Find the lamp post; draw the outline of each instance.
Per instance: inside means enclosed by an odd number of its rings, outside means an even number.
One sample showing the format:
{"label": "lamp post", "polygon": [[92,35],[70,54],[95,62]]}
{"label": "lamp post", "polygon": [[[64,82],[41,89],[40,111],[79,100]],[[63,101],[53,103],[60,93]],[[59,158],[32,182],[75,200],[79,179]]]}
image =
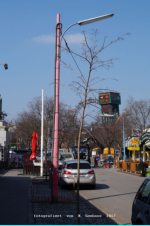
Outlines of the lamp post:
{"label": "lamp post", "polygon": [[124,155],[124,162],[126,158],[125,157],[125,138],[124,125],[124,116],[123,119],[123,143]]}
{"label": "lamp post", "polygon": [[68,29],[73,26],[77,24],[81,26],[84,25],[102,20],[112,17],[115,14],[110,14],[93,18],[81,21],[78,22],[73,24],[66,29],[62,35],[61,40],[60,39],[60,30],[62,26],[62,25],[60,22],[60,14],[57,14],[56,34],[55,54],[55,61],[54,84],[54,107],[55,111],[53,123],[54,136],[52,137],[54,138],[53,143],[53,184],[52,193],[53,201],[56,202],[58,201],[58,160],[59,144],[58,140],[59,132],[59,82],[60,68],[60,64],[59,60],[60,56],[60,47],[63,36]]}
{"label": "lamp post", "polygon": [[130,114],[123,114],[123,142],[124,156],[124,162],[126,160],[125,153],[125,135],[124,122],[124,116],[130,116]]}
{"label": "lamp post", "polygon": [[123,142],[124,156],[124,161],[125,159],[125,138],[124,125],[124,117],[126,116],[130,116],[130,114],[124,113],[125,114],[121,114],[116,121],[115,124],[117,124],[121,117],[122,118],[123,116]]}
{"label": "lamp post", "polygon": [[9,69],[8,68],[8,64],[6,63],[0,63],[0,65],[4,65],[5,70]]}

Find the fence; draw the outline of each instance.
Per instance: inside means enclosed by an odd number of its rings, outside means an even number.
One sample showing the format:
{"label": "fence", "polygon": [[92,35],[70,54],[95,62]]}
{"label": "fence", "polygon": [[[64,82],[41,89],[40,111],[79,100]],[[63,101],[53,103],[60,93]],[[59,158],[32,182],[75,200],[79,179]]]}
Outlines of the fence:
{"label": "fence", "polygon": [[140,161],[116,161],[116,165],[118,169],[129,172],[141,174],[143,173],[143,176],[145,176],[145,172],[146,168],[148,168],[149,165],[150,167],[150,162],[146,162],[140,163]]}
{"label": "fence", "polygon": [[[40,174],[40,166],[34,166],[33,161],[31,161],[29,162],[23,163],[23,175],[34,175],[39,176]],[[46,174],[47,170],[49,173],[51,166],[51,161],[47,161],[47,163],[44,162],[43,165],[43,173]]]}

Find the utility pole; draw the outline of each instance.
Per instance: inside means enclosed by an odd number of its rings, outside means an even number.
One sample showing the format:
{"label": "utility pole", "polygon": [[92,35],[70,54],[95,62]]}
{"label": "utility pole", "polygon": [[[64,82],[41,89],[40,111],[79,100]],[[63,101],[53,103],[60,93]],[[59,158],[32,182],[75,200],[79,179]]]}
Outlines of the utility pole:
{"label": "utility pole", "polygon": [[56,72],[55,83],[55,115],[54,132],[54,139],[53,156],[53,190],[52,188],[53,196],[53,201],[56,202],[58,201],[58,165],[59,143],[59,106],[59,83],[60,65],[60,58],[59,60],[60,54],[60,14],[57,14],[57,18],[56,33],[56,69],[55,74]]}
{"label": "utility pole", "polygon": [[124,154],[124,162],[126,158],[125,157],[125,138],[124,125],[124,116],[123,119],[123,142]]}

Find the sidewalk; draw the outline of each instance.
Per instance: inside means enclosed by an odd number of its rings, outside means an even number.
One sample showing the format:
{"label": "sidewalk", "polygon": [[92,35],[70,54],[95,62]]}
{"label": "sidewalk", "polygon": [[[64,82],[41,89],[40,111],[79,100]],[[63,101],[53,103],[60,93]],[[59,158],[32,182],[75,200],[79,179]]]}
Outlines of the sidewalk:
{"label": "sidewalk", "polygon": [[29,187],[30,177],[28,176],[24,177],[22,174],[22,169],[8,169],[6,170],[0,171],[0,224],[3,225],[24,225],[28,224],[28,217],[27,204],[28,206],[27,197],[27,192]]}
{"label": "sidewalk", "polygon": [[[75,191],[74,199],[74,203],[60,203],[56,204],[46,203],[47,202],[43,203],[37,202],[39,203],[33,203],[32,201],[33,195],[32,197],[33,191],[33,179],[30,179],[30,181],[28,189],[28,214],[29,224],[44,225],[56,225],[60,224],[65,225],[73,225],[78,224],[77,220],[76,193]],[[86,224],[87,225],[91,224],[98,225],[102,224],[105,225],[113,225],[117,223],[113,221],[113,220],[107,217],[104,213],[99,210],[89,202],[83,198],[81,196],[80,199],[80,213],[81,215],[80,220],[80,224],[84,225]],[[45,195],[45,200],[49,201],[48,200],[48,196],[50,196],[51,192],[49,188],[49,182],[46,182],[46,178],[42,179],[36,178],[38,179],[35,179],[34,191],[34,195],[39,196],[39,199],[43,196]],[[73,192],[72,188],[70,188],[62,189],[58,188],[59,199],[66,197],[72,196]],[[92,193],[95,190],[91,190]]]}

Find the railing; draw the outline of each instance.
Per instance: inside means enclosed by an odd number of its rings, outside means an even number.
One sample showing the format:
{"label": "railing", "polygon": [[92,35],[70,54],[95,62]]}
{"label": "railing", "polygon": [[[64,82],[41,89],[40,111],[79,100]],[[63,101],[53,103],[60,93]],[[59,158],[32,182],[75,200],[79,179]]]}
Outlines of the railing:
{"label": "railing", "polygon": [[[23,175],[34,175],[39,176],[40,174],[40,166],[34,166],[33,161],[32,162],[28,162],[23,164]],[[43,166],[43,172],[45,175],[47,171],[50,171],[51,166],[51,162],[49,161],[48,160],[46,164],[44,161]]]}
{"label": "railing", "polygon": [[150,162],[143,162],[142,166],[140,162],[141,161],[116,161],[116,164],[117,168],[121,170],[130,172],[135,173],[141,174],[143,170],[143,176],[145,176],[145,169],[149,167],[147,166],[150,166]]}

